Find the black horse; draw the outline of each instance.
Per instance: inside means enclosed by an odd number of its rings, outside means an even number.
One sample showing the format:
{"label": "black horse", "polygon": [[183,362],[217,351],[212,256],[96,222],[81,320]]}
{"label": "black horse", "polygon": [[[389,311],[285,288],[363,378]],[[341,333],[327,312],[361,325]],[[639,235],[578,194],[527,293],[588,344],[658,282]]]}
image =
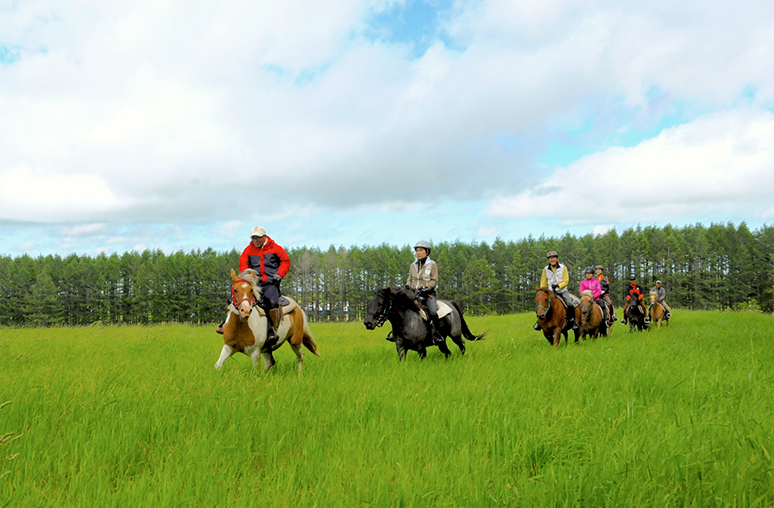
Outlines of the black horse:
{"label": "black horse", "polygon": [[635,302],[634,304],[630,303],[625,313],[625,318],[629,324],[630,332],[633,332],[636,327],[637,331],[650,330],[646,321],[647,315],[642,308],[642,306]]}
{"label": "black horse", "polygon": [[459,348],[462,354],[466,352],[465,338],[474,341],[482,339],[487,333],[476,336],[471,333],[463,317],[459,302],[444,302],[451,308],[451,312],[439,320],[440,324],[439,334],[445,339],[441,342],[434,344],[428,336],[428,329],[425,322],[418,312],[418,307],[414,293],[403,288],[378,286],[364,321],[366,328],[372,330],[382,325],[389,320],[392,326],[392,334],[400,360],[404,359],[407,350],[415,350],[421,358],[425,358],[427,353],[427,347],[437,345],[446,358],[451,357],[451,352],[446,344],[445,338],[450,337]]}

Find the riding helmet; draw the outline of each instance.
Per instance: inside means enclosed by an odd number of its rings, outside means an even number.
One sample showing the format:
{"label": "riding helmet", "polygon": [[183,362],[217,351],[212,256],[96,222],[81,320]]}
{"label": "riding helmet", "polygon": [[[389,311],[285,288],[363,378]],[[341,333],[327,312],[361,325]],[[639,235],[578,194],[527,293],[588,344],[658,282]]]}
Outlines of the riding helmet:
{"label": "riding helmet", "polygon": [[430,243],[426,241],[419,241],[414,247],[414,251],[418,248],[422,248],[426,251],[428,256],[430,255],[431,249],[432,247]]}
{"label": "riding helmet", "polygon": [[547,258],[554,257],[559,257],[558,253],[555,251],[549,251],[547,254]]}
{"label": "riding helmet", "polygon": [[635,275],[631,275],[629,279],[631,281],[636,281],[637,277]]}
{"label": "riding helmet", "polygon": [[604,267],[601,265],[596,265],[595,267],[595,271],[597,269],[604,271]]}
{"label": "riding helmet", "polygon": [[590,266],[585,269],[584,274],[594,274],[594,269]]}

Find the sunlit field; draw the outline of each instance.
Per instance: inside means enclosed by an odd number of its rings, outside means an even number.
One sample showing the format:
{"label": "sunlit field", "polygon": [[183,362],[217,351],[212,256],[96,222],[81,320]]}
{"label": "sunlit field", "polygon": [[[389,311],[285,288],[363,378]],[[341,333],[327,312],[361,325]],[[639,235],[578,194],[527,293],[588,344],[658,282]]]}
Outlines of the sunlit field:
{"label": "sunlit field", "polygon": [[307,354],[303,374],[299,376],[291,349],[279,349],[274,372],[252,371],[249,357],[236,355],[219,372],[213,368],[223,341],[213,328],[185,326],[0,329],[0,506],[269,506],[276,507],[459,506],[774,506],[774,316],[757,313],[677,312],[669,327],[631,334],[617,324],[612,337],[552,349],[540,333],[532,331],[533,314],[467,319],[474,334],[489,330],[487,340],[469,344],[466,357],[450,342],[453,357],[446,361],[435,347],[423,362],[413,352],[400,364],[393,344],[383,340],[390,325],[369,333],[361,323],[311,324],[322,358]]}

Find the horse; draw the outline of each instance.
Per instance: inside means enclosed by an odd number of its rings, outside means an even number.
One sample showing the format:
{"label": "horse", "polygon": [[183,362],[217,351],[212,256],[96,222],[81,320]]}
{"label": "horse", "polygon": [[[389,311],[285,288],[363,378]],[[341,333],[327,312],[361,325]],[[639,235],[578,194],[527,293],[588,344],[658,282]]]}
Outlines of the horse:
{"label": "horse", "polygon": [[592,339],[596,340],[599,334],[607,335],[607,326],[605,322],[602,308],[596,304],[590,291],[584,291],[581,296],[580,311],[581,315],[580,328],[580,333],[582,338],[591,335]]}
{"label": "horse", "polygon": [[630,334],[636,327],[638,331],[649,330],[647,323],[645,322],[646,314],[642,307],[637,300],[632,303],[630,302],[625,312],[625,318],[629,324]]}
{"label": "horse", "polygon": [[264,370],[268,371],[276,364],[272,352],[288,342],[297,357],[298,373],[302,371],[304,354],[302,346],[306,347],[310,352],[319,357],[317,345],[308,327],[308,319],[303,310],[291,299],[285,297],[284,313],[277,331],[277,341],[267,344],[267,317],[257,305],[261,288],[257,288],[257,279],[253,272],[243,272],[238,275],[232,268],[231,273],[233,283],[231,289],[232,299],[224,326],[224,344],[220,356],[215,365],[215,369],[221,369],[225,361],[235,353],[239,352],[251,357],[255,369],[261,355],[264,359]]}
{"label": "horse", "polygon": [[[567,311],[564,302],[546,287],[537,288],[537,293],[535,298],[537,319],[539,325],[543,332],[545,339],[557,349],[563,334],[566,345],[568,342],[568,332],[571,328],[566,319]],[[575,314],[576,322],[580,323],[581,317],[579,308],[575,306]],[[579,331],[574,329],[575,343],[579,343]]]}
{"label": "horse", "polygon": [[668,327],[669,322],[669,318],[666,317],[666,312],[664,308],[661,303],[657,301],[657,292],[651,290],[650,295],[650,310],[649,312],[651,321],[655,323],[657,328],[660,328],[662,324],[662,321],[666,323]]}
{"label": "horse", "polygon": [[[459,302],[439,301],[439,334],[444,340],[436,345],[429,336],[425,319],[419,313],[419,308],[414,292],[400,287],[376,286],[374,297],[369,304],[369,310],[364,319],[364,326],[371,331],[389,321],[392,327],[392,332],[400,362],[405,358],[407,350],[416,351],[422,360],[426,357],[428,347],[437,345],[447,359],[452,355],[446,343],[446,337],[450,337],[464,355],[466,351],[465,339],[472,341],[482,340],[487,334],[474,335],[469,329],[462,312]],[[450,311],[444,315],[442,309],[445,304]]]}

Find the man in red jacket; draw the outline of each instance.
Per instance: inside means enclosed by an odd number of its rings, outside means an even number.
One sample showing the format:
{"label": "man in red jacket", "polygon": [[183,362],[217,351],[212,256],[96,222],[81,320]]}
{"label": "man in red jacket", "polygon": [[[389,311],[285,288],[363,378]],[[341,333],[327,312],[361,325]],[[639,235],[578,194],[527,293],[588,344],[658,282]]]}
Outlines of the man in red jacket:
{"label": "man in red jacket", "polygon": [[268,317],[267,334],[267,341],[272,341],[276,339],[276,329],[280,326],[279,317],[280,281],[288,272],[290,268],[290,260],[284,249],[267,236],[264,228],[256,225],[251,232],[251,241],[241,254],[239,266],[240,272],[250,268],[256,271],[259,276],[258,284],[261,288],[261,299],[259,304],[266,312]]}

